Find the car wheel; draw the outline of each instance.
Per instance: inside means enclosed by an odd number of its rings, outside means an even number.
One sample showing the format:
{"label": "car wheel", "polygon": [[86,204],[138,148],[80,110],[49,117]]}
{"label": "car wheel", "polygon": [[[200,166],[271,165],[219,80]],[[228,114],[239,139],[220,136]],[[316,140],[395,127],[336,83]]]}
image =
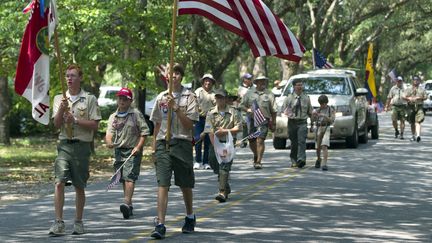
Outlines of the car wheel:
{"label": "car wheel", "polygon": [[371,128],[371,138],[374,139],[379,139],[379,123],[376,124],[376,125]]}
{"label": "car wheel", "polygon": [[363,128],[363,134],[359,136],[359,142],[365,144],[367,144],[368,140],[368,131],[367,122],[366,122]]}
{"label": "car wheel", "polygon": [[353,134],[350,136],[346,138],[346,146],[349,148],[357,148],[358,146],[358,130],[357,123],[356,121],[354,128]]}
{"label": "car wheel", "polygon": [[283,138],[274,137],[273,140],[273,145],[275,149],[285,149],[286,147],[286,140],[287,139]]}

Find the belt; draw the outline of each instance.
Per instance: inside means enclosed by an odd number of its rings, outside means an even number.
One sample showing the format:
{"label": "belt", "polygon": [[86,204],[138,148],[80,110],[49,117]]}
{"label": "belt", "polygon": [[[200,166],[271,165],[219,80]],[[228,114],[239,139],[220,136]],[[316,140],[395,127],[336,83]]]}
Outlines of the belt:
{"label": "belt", "polygon": [[81,141],[77,139],[66,139],[66,141],[65,139],[66,143],[71,144],[77,143]]}

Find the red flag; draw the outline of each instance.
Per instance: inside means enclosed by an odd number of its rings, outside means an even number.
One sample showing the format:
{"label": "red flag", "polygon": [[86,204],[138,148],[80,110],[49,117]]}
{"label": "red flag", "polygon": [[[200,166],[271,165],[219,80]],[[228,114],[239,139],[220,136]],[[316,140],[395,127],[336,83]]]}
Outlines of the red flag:
{"label": "red flag", "polygon": [[195,14],[203,16],[209,19],[218,25],[244,38],[248,43],[255,57],[272,55],[281,58],[297,62],[302,58],[305,48],[282,21],[279,17],[274,14],[261,0],[250,0],[246,1],[234,0],[220,0],[216,1],[200,0],[178,0],[178,15],[189,14]]}
{"label": "red flag", "polygon": [[16,73],[15,82],[15,92],[19,95],[24,97],[32,103],[32,115],[35,120],[46,125],[49,123],[49,109],[50,101],[48,91],[49,93],[49,40],[55,24],[55,2],[52,0],[50,5],[44,5],[48,7],[42,11],[43,15],[41,15],[40,7],[43,0],[35,0],[33,3],[31,16],[25,30],[20,51]]}

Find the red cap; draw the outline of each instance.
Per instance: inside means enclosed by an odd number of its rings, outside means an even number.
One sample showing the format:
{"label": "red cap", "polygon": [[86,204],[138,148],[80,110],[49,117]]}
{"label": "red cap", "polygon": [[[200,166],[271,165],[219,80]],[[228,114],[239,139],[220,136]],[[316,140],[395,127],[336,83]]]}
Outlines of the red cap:
{"label": "red cap", "polygon": [[127,98],[132,100],[133,95],[131,90],[127,88],[122,88],[117,92],[116,96],[123,96],[127,97]]}

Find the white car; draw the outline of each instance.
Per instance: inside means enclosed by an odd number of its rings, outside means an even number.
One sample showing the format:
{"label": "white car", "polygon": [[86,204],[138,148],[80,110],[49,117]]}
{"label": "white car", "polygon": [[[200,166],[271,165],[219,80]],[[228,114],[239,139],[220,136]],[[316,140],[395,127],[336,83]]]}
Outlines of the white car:
{"label": "white car", "polygon": [[428,111],[432,111],[432,80],[428,80],[424,82],[423,87],[426,91],[427,95],[427,99],[423,101],[423,107],[425,114]]}
{"label": "white car", "polygon": [[[379,134],[378,131],[379,126],[378,121],[378,117],[374,109],[371,109],[366,98],[367,90],[357,79],[354,71],[334,69],[324,69],[322,70],[315,70],[292,76],[287,83],[283,90],[281,97],[277,98],[276,102],[278,106],[278,113],[276,121],[276,127],[273,140],[274,149],[284,149],[286,146],[286,140],[288,137],[288,118],[281,110],[282,103],[286,96],[293,92],[292,81],[294,80],[301,79],[303,83],[303,89],[305,94],[309,95],[312,105],[314,109],[319,107],[318,97],[323,94],[327,95],[329,99],[328,105],[333,106],[336,110],[336,118],[334,123],[331,128],[331,140],[345,140],[347,147],[356,148],[359,143],[368,143],[368,133],[370,129],[372,139],[378,139]],[[313,140],[314,134],[309,132],[308,139]]]}

